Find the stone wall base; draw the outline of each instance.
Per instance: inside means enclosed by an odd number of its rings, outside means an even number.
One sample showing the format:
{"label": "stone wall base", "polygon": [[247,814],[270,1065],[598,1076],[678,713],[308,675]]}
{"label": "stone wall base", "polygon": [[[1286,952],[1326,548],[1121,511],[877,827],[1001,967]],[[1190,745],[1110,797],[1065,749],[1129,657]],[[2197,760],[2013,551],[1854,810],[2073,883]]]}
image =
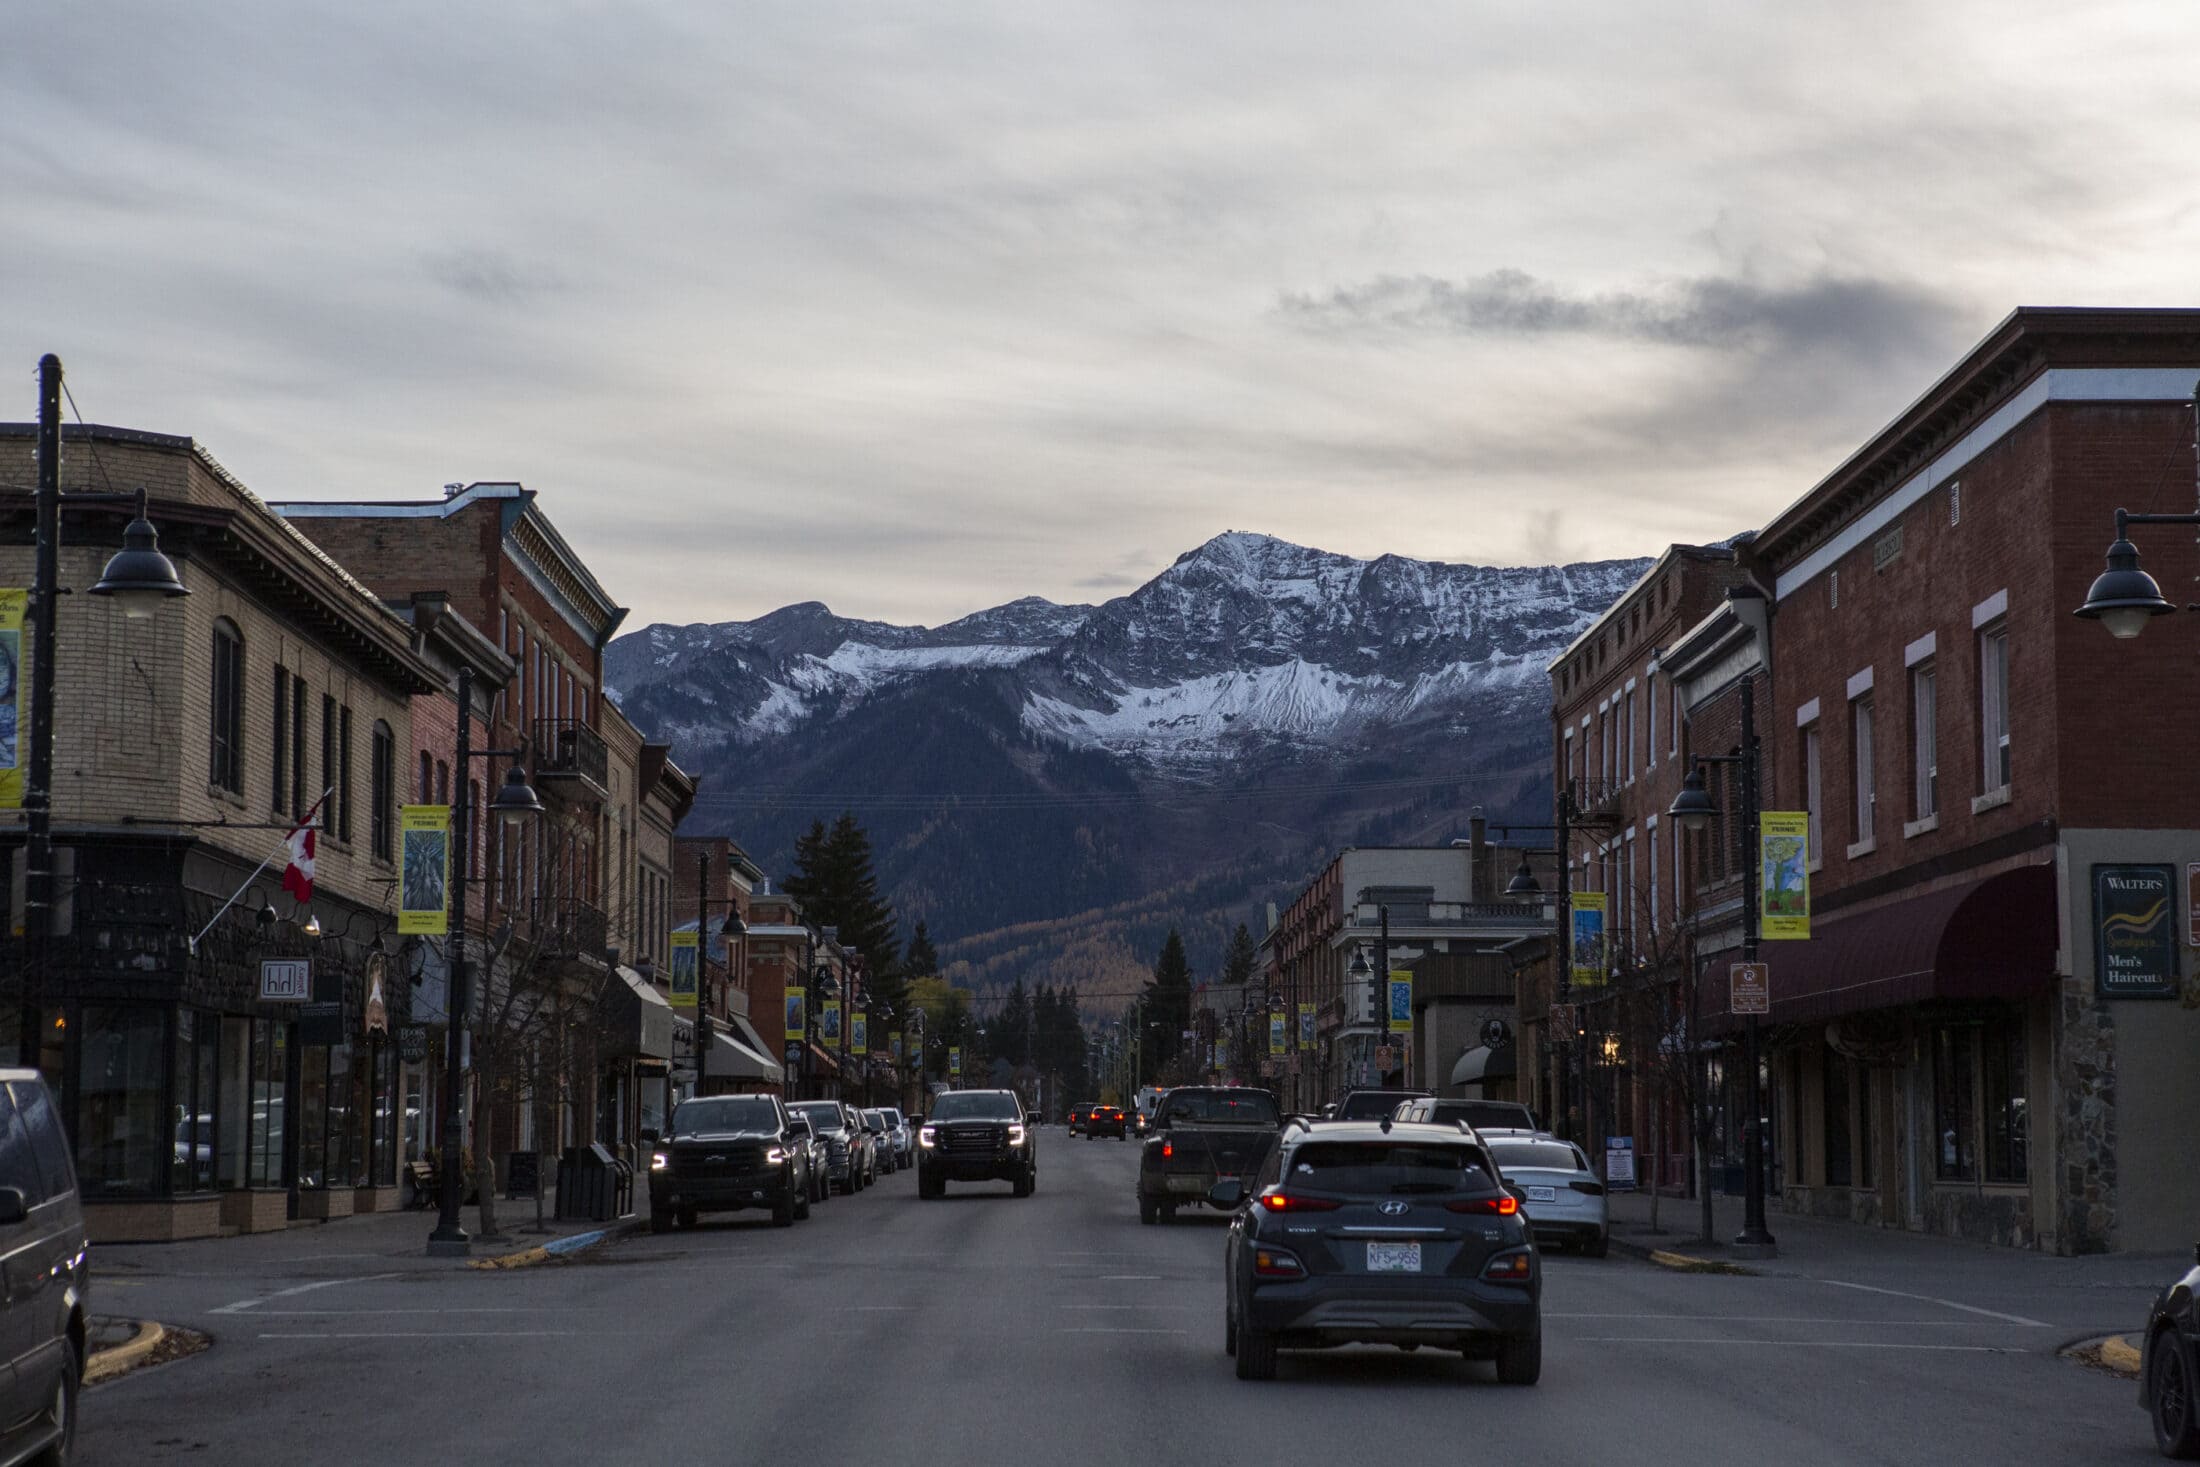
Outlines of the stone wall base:
{"label": "stone wall base", "polygon": [[403,1203],[404,1189],[399,1186],[378,1187],[364,1186],[353,1189],[353,1212],[358,1215],[401,1210]]}
{"label": "stone wall base", "polygon": [[288,1225],[288,1192],[280,1187],[227,1191],[220,1197],[220,1223],[243,1233],[280,1230]]}
{"label": "stone wall base", "polygon": [[298,1214],[300,1218],[325,1221],[350,1217],[354,1210],[354,1189],[349,1187],[333,1188],[304,1188],[300,1189]]}
{"label": "stone wall base", "polygon": [[175,1199],[117,1202],[86,1201],[82,1206],[88,1234],[93,1243],[161,1242],[218,1236],[222,1232],[224,1198],[216,1196]]}

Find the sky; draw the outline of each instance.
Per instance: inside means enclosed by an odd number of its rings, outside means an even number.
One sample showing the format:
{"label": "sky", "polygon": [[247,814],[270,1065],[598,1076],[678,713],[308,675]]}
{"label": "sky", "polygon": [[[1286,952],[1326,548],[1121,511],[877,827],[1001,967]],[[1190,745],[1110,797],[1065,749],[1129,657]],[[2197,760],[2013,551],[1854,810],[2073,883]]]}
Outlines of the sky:
{"label": "sky", "polygon": [[451,481],[520,479],[639,626],[742,618],[808,599],[847,615],[935,623],[1024,595],[1088,602],[1124,593],[1217,532],[1250,529],[1344,553],[1511,565],[1638,555],[1759,525],[1861,444],[2018,305],[2197,305],[2200,7],[2183,0],[1704,3],[831,3],[504,3],[104,0],[10,15],[0,82],[0,419],[33,416],[37,356],[58,352],[85,420],[191,435],[264,498],[424,498]]}

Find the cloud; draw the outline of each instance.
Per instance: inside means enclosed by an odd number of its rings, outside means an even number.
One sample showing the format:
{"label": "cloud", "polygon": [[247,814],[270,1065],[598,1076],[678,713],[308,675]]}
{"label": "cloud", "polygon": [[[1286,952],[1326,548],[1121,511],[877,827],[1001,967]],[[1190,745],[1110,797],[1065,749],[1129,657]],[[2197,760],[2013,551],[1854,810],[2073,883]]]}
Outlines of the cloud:
{"label": "cloud", "polygon": [[1787,285],[1768,285],[1749,278],[1706,276],[1642,290],[1572,293],[1517,268],[1504,268],[1456,282],[1426,275],[1386,275],[1319,293],[1284,293],[1275,308],[1284,321],[1320,332],[1428,332],[1459,336],[1595,336],[1672,346],[1757,351],[1834,349],[1873,355],[1942,333],[1965,315],[1957,302],[1906,282],[1821,274]]}
{"label": "cloud", "polygon": [[424,265],[431,279],[456,293],[495,305],[517,305],[544,293],[562,288],[565,282],[555,269],[517,258],[499,249],[468,248],[433,252],[425,258]]}

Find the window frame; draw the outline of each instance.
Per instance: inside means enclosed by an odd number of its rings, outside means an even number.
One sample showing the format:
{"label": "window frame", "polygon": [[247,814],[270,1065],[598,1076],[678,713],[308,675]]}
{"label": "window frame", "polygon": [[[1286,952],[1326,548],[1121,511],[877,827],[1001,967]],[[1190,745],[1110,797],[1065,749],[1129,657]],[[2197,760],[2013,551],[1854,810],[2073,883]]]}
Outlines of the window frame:
{"label": "window frame", "polygon": [[1926,657],[1909,668],[1911,737],[1911,819],[1920,822],[1935,818],[1939,812],[1937,797],[1937,658]]}
{"label": "window frame", "polygon": [[1872,693],[1865,692],[1849,700],[1850,718],[1850,756],[1852,779],[1853,826],[1856,847],[1868,847],[1875,842],[1876,831],[1876,715]]}
{"label": "window frame", "polygon": [[241,630],[227,617],[215,620],[211,633],[209,748],[209,784],[240,798],[244,795],[245,643]]}
{"label": "window frame", "polygon": [[1980,755],[1980,795],[1991,795],[2007,790],[2013,782],[2013,742],[2011,730],[2010,659],[2009,631],[2006,616],[1990,621],[1980,628],[1976,637],[1978,668]]}
{"label": "window frame", "polygon": [[1822,866],[1824,858],[1823,820],[1824,810],[1822,722],[1814,718],[1799,730],[1802,744],[1800,758],[1804,784],[1804,800],[1806,815],[1806,868],[1815,870]]}
{"label": "window frame", "polygon": [[394,860],[394,765],[396,744],[394,732],[386,720],[377,719],[372,727],[370,764],[370,852],[375,860],[387,864]]}

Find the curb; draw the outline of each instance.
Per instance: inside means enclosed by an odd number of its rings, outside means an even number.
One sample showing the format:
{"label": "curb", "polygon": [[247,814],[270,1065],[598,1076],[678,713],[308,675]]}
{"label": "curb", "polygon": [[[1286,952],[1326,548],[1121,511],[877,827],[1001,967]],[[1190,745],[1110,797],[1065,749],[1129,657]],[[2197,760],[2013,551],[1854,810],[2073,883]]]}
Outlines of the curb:
{"label": "curb", "polygon": [[543,1244],[506,1254],[468,1260],[469,1269],[506,1271],[537,1266],[550,1262],[570,1260],[580,1254],[633,1236],[647,1227],[647,1219],[629,1218],[607,1228],[597,1229],[553,1239]]}
{"label": "curb", "polygon": [[128,1372],[153,1352],[167,1336],[165,1326],[153,1321],[139,1321],[133,1338],[120,1345],[92,1354],[85,1364],[80,1384],[89,1386],[117,1377]]}
{"label": "curb", "polygon": [[1615,1232],[1609,1236],[1609,1246],[1613,1250],[1675,1272],[1755,1277],[1760,1275],[1758,1270],[1731,1262],[1658,1247],[1635,1240]]}
{"label": "curb", "polygon": [[2100,1343],[2097,1358],[2103,1367],[2121,1375],[2135,1378],[2140,1373],[2142,1357],[2136,1336],[2109,1337]]}

